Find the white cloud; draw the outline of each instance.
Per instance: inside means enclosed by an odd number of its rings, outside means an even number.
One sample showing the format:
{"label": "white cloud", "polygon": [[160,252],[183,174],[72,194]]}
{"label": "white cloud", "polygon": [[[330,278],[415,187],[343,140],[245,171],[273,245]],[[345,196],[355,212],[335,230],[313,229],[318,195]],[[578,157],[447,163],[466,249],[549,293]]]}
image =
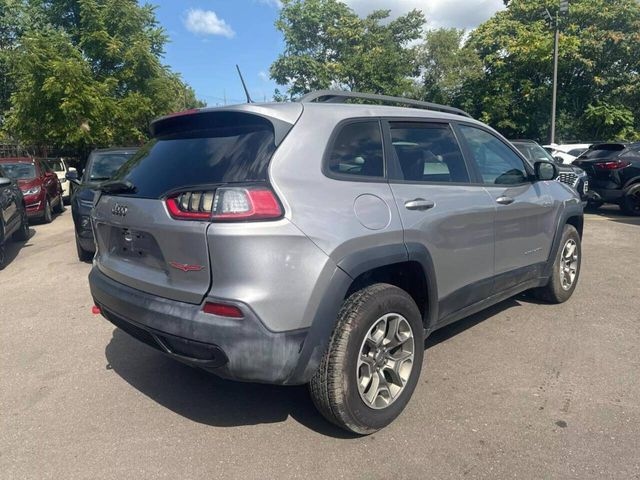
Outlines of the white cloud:
{"label": "white cloud", "polygon": [[235,34],[233,30],[223,19],[219,18],[215,12],[210,10],[194,9],[189,9],[186,18],[184,21],[185,26],[190,32],[201,35],[217,35],[224,36],[231,39]]}
{"label": "white cloud", "polygon": [[258,3],[277,8],[280,8],[282,5],[281,1],[279,0],[254,0]]}
{"label": "white cloud", "polygon": [[258,73],[258,77],[263,81],[269,81],[269,74],[265,71],[261,71]]}
{"label": "white cloud", "polygon": [[446,27],[454,27],[468,29],[472,29],[488,19],[496,12],[504,8],[503,0],[342,0],[360,15],[365,15],[376,9],[390,9],[392,18],[402,15],[413,9],[422,10],[427,20],[427,27],[431,28]]}

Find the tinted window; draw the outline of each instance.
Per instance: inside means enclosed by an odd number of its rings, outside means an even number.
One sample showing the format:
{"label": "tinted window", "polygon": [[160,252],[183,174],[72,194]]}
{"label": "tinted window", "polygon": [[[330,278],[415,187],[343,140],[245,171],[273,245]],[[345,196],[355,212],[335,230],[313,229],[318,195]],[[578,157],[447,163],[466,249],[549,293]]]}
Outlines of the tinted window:
{"label": "tinted window", "polygon": [[577,149],[572,149],[567,152],[570,155],[577,157],[579,156],[587,150],[588,149],[582,148],[575,148]]}
{"label": "tinted window", "polygon": [[135,197],[158,198],[173,190],[200,185],[225,183],[267,181],[268,177],[268,166],[275,149],[274,132],[270,122],[254,116],[244,115],[245,120],[237,119],[233,125],[222,124],[218,127],[192,131],[183,129],[174,135],[167,134],[151,141],[139,150],[137,154],[126,163],[114,178],[131,181],[136,188]]}
{"label": "tinted window", "polygon": [[37,177],[36,176],[35,164],[26,163],[3,163],[3,168],[5,172],[8,177],[16,180],[21,179],[29,179]]}
{"label": "tinted window", "polygon": [[85,181],[102,181],[110,179],[126,161],[132,158],[134,154],[130,153],[93,152],[88,162],[88,167],[84,174]]}
{"label": "tinted window", "polygon": [[620,156],[620,157],[630,161],[639,161],[640,159],[640,148],[638,149],[632,149],[630,148],[623,152]]}
{"label": "tinted window", "polygon": [[469,175],[462,155],[456,139],[450,127],[444,124],[408,123],[391,123],[391,130],[392,144],[403,176],[399,179],[415,182],[469,182]]}
{"label": "tinted window", "polygon": [[590,159],[611,158],[616,157],[625,147],[622,145],[613,144],[611,145],[602,145],[595,148],[589,149],[582,154],[580,158],[583,159]]}
{"label": "tinted window", "polygon": [[57,172],[61,172],[64,171],[64,166],[62,161],[60,160],[48,160],[47,162],[51,169]]}
{"label": "tinted window", "polygon": [[344,125],[332,145],[328,166],[330,171],[337,174],[370,177],[384,177],[382,142],[379,121],[366,121]]}
{"label": "tinted window", "polygon": [[534,163],[538,161],[547,161],[554,162],[553,157],[544,149],[539,145],[535,143],[530,143],[512,142],[518,151],[523,154],[523,156],[531,162]]}
{"label": "tinted window", "polygon": [[461,124],[460,128],[469,148],[485,184],[496,184],[503,185],[524,183],[527,179],[528,175],[522,160],[503,142],[493,135],[483,130]]}

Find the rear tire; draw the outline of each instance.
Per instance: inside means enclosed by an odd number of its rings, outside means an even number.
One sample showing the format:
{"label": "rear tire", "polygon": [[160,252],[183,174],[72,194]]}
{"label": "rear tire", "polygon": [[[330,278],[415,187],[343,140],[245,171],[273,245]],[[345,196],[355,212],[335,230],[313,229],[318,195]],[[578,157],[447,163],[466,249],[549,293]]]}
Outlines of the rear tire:
{"label": "rear tire", "polygon": [[93,256],[94,256],[92,252],[86,250],[82,247],[76,233],[75,239],[78,258],[81,262],[88,262],[92,260]]}
{"label": "rear tire", "polygon": [[620,206],[623,212],[628,215],[635,216],[640,216],[640,183],[631,186],[626,189],[624,196],[621,201]]}
{"label": "rear tire", "polygon": [[6,256],[6,248],[4,242],[5,241],[0,241],[0,270],[2,270],[5,268]]}
{"label": "rear tire", "polygon": [[600,201],[588,201],[586,206],[585,209],[589,211],[595,211],[599,209],[599,208],[603,206],[604,202]]}
{"label": "rear tire", "polygon": [[553,264],[551,278],[546,286],[533,290],[534,296],[546,302],[557,304],[567,301],[572,295],[578,283],[581,265],[581,240],[577,231],[573,225],[566,224],[564,228],[559,248]]}
{"label": "rear tire", "polygon": [[424,332],[420,311],[411,297],[403,290],[392,285],[379,283],[372,285],[352,294],[343,304],[327,350],[309,386],[314,404],[326,419],[344,429],[362,435],[371,434],[391,423],[404,409],[412,395],[420,374],[424,351]]}

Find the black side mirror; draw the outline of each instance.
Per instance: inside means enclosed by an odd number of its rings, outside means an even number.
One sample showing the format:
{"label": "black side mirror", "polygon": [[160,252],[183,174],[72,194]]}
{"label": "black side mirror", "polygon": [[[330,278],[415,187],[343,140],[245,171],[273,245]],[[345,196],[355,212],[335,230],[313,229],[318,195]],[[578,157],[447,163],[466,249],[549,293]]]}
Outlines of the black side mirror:
{"label": "black side mirror", "polygon": [[65,178],[71,182],[75,184],[79,184],[78,174],[76,170],[70,170],[65,174]]}
{"label": "black side mirror", "polygon": [[4,187],[12,184],[12,180],[10,178],[4,177],[0,177],[0,187]]}
{"label": "black side mirror", "polygon": [[543,181],[547,181],[554,180],[558,177],[559,171],[557,166],[551,162],[545,161],[539,161],[534,164],[535,173],[537,180]]}

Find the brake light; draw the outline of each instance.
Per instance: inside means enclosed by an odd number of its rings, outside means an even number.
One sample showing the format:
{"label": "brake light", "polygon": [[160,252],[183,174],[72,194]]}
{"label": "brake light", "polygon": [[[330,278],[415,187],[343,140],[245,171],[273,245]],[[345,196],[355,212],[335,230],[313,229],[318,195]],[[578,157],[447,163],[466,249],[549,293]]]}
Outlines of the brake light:
{"label": "brake light", "polygon": [[203,308],[203,312],[210,314],[226,317],[235,318],[243,318],[242,311],[237,307],[232,305],[217,303],[210,302],[206,302]]}
{"label": "brake light", "polygon": [[609,161],[594,163],[594,166],[600,169],[607,170],[614,170],[624,168],[630,165],[630,162],[622,160],[618,160],[616,161]]}
{"label": "brake light", "polygon": [[283,213],[279,202],[272,190],[267,187],[222,187],[213,191],[203,191],[185,192],[169,198],[166,201],[167,208],[171,216],[176,219],[183,220],[224,221],[240,221],[273,219],[280,218]]}

